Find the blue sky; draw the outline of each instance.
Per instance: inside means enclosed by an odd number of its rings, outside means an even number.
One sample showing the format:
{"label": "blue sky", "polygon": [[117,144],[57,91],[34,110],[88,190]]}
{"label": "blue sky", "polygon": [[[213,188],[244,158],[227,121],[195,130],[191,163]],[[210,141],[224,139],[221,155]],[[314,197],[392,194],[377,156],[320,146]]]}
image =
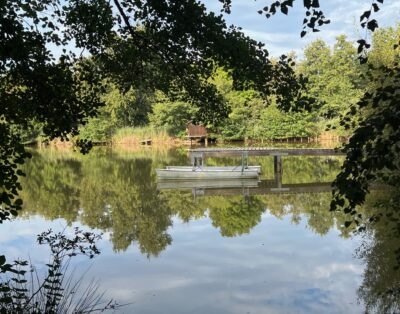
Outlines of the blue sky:
{"label": "blue sky", "polygon": [[[359,25],[359,17],[363,12],[371,7],[372,0],[320,0],[321,7],[324,12],[326,17],[331,20],[331,24],[323,26],[320,33],[309,33],[301,40],[300,35],[305,10],[302,5],[303,1],[299,0],[295,1],[294,6],[289,12],[288,16],[278,13],[270,19],[266,19],[265,16],[258,15],[257,11],[272,3],[272,0],[232,0],[232,14],[226,16],[227,23],[242,27],[244,32],[251,37],[266,44],[266,47],[272,56],[276,56],[291,51],[295,51],[298,56],[301,57],[303,48],[312,41],[318,38],[322,39],[331,45],[335,42],[335,37],[341,34],[346,34],[350,40],[356,40],[360,38],[365,38],[365,33]],[[382,10],[373,14],[381,27],[386,26],[393,26],[400,22],[400,0],[386,0],[380,6]],[[210,10],[218,12],[221,7],[220,1],[214,0],[202,0]]]}

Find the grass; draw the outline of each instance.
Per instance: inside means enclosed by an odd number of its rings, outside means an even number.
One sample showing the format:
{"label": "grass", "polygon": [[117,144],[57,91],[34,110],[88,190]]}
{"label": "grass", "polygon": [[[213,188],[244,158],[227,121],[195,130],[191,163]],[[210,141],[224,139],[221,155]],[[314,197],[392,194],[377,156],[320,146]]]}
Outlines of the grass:
{"label": "grass", "polygon": [[150,140],[154,143],[161,144],[167,144],[173,142],[173,138],[169,135],[167,128],[156,128],[148,126],[144,127],[135,127],[137,128],[127,127],[118,129],[112,137],[112,144],[140,144],[140,142],[146,140]]}

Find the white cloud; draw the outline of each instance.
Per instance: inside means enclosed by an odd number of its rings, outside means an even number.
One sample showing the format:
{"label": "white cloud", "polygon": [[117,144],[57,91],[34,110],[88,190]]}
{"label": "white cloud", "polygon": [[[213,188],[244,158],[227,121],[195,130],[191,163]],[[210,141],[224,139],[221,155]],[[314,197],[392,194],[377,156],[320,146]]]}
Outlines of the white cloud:
{"label": "white cloud", "polygon": [[[272,56],[277,56],[294,50],[301,57],[303,48],[315,39],[320,38],[324,40],[328,45],[333,45],[337,36],[341,34],[346,34],[349,39],[354,41],[361,37],[365,37],[365,31],[359,26],[359,16],[366,10],[371,9],[371,2],[363,0],[328,0],[321,2],[321,6],[327,18],[331,20],[331,24],[322,26],[320,32],[307,34],[304,38],[300,38],[300,33],[302,29],[302,21],[304,17],[304,9],[300,0],[289,12],[288,16],[278,13],[270,19],[260,16],[256,11],[271,3],[271,1],[260,1],[234,0],[232,7],[232,14],[226,16],[228,24],[233,24],[243,27],[243,31],[251,37],[266,44],[266,47]],[[387,0],[385,3],[380,5],[380,11],[373,13],[373,18],[377,19],[380,26],[384,27],[394,25],[399,22],[400,8],[400,1],[396,0]],[[203,0],[207,7],[218,12],[222,5],[217,1]]]}

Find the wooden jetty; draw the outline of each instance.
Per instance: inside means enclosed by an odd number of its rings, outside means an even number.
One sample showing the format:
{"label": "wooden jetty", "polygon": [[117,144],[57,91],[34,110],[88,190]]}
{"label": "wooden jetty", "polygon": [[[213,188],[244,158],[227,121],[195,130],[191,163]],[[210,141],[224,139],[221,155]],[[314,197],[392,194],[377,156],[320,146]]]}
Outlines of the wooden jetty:
{"label": "wooden jetty", "polygon": [[336,149],[318,148],[273,148],[251,147],[246,147],[244,148],[212,148],[190,149],[189,151],[192,165],[202,166],[204,163],[204,159],[208,157],[217,157],[242,156],[242,163],[247,164],[247,158],[250,156],[274,156],[274,164],[277,171],[280,171],[282,164],[281,156],[332,156],[345,155],[342,151]]}
{"label": "wooden jetty", "polygon": [[191,156],[199,156],[204,158],[209,157],[219,157],[238,156],[242,156],[244,153],[248,156],[329,156],[344,155],[344,153],[339,150],[335,149],[321,148],[274,148],[252,147],[242,147],[238,148],[209,148],[189,149]]}
{"label": "wooden jetty", "polygon": [[283,156],[337,156],[344,155],[344,153],[338,149],[318,148],[280,148],[258,147],[238,147],[236,148],[207,148],[191,149],[189,150],[191,162],[192,165],[199,166],[204,166],[204,160],[208,157],[218,157],[241,156],[242,160],[242,168],[246,167],[248,164],[248,156],[274,156],[274,168],[275,180],[279,189],[282,185],[283,164],[282,159]]}

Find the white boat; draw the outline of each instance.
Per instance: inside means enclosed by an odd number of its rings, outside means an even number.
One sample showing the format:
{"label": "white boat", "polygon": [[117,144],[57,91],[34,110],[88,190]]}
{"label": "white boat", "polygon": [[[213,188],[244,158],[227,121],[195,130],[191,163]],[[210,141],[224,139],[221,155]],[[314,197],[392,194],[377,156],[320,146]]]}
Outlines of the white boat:
{"label": "white boat", "polygon": [[165,169],[156,169],[156,172],[159,179],[179,180],[198,179],[217,179],[221,180],[228,179],[251,179],[258,178],[261,170],[259,166],[249,166],[245,167],[239,166],[216,167],[206,166],[197,167],[189,166],[170,166]]}
{"label": "white boat", "polygon": [[[242,167],[243,166],[218,166],[220,167],[212,166],[195,166],[197,167],[189,166],[166,166],[166,169],[171,170],[178,170],[178,171],[182,170],[191,169],[189,170],[197,169],[205,171],[213,170],[214,171],[218,169],[220,169],[224,171],[230,171],[228,170],[235,171],[242,170]],[[260,175],[261,173],[261,166],[247,166],[243,167],[243,169],[248,170],[257,170]]]}
{"label": "white boat", "polygon": [[222,180],[206,178],[207,179],[198,179],[172,180],[168,179],[164,180],[162,179],[158,180],[157,185],[157,189],[161,190],[170,189],[207,189],[212,189],[235,188],[254,188],[258,187],[259,182],[258,178],[244,179],[239,178],[230,179],[226,179]]}

